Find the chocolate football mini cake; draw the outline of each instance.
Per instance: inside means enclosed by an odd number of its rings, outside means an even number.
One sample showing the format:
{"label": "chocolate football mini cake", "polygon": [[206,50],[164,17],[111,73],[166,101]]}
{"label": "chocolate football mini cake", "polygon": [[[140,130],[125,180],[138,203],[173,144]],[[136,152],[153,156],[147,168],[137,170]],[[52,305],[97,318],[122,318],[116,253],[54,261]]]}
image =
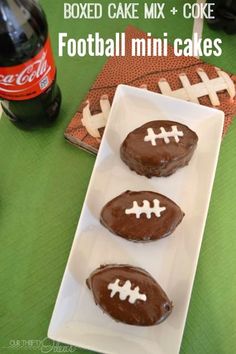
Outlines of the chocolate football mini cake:
{"label": "chocolate football mini cake", "polygon": [[126,191],[110,201],[104,206],[101,212],[100,220],[103,225],[113,233],[128,240],[138,242],[146,242],[156,240],[167,236],[171,234],[182,220],[184,216],[184,214],[178,205],[176,204],[170,199],[158,193],[147,191],[142,191],[138,192],[132,191]]}
{"label": "chocolate football mini cake", "polygon": [[127,265],[105,265],[95,270],[86,281],[88,288],[92,291],[95,303],[107,314],[117,321],[131,325],[142,326],[150,326],[158,324],[166,319],[171,313],[173,305],[161,287],[149,273],[142,269]]}
{"label": "chocolate football mini cake", "polygon": [[143,175],[149,178],[153,176],[161,177],[162,176],[168,176],[174,173],[179,168],[188,164],[193,154],[198,142],[198,137],[196,133],[191,130],[185,125],[176,122],[163,120],[149,122],[129,133],[121,146],[120,153],[121,158],[130,168],[140,175]]}

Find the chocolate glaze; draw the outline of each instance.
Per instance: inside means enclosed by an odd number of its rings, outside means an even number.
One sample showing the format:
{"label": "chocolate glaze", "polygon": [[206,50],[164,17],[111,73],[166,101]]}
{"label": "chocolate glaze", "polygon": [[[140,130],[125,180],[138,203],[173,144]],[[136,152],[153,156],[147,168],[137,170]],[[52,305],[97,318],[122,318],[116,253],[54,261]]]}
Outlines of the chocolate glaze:
{"label": "chocolate glaze", "polygon": [[[126,239],[131,241],[144,242],[156,240],[167,236],[171,234],[182,220],[184,216],[184,214],[177,204],[168,198],[158,193],[147,191],[133,192],[135,191],[127,191],[107,203],[102,210],[100,220],[103,225],[113,233]],[[153,213],[150,219],[147,218],[145,214],[141,214],[139,220],[135,214],[130,215],[126,215],[125,210],[128,208],[132,208],[134,201],[137,201],[138,205],[141,206],[144,200],[150,201],[150,205],[152,208],[154,199],[159,199],[161,207],[165,207],[166,209],[158,219]]]}
{"label": "chocolate glaze", "polygon": [[[173,307],[172,303],[168,298],[166,294],[161,287],[151,275],[143,269],[134,267],[129,265],[111,265],[102,266],[93,272],[86,281],[87,286],[93,293],[95,303],[106,313],[116,320],[127,324],[141,326],[149,326],[158,324],[166,319],[170,314]],[[108,290],[108,285],[115,282],[117,278],[120,279],[120,286],[124,285],[128,279],[131,283],[131,290],[138,286],[141,294],[146,294],[147,299],[146,301],[136,300],[134,304],[131,304],[128,299],[121,301],[117,292],[112,299],[111,296],[111,290]]]}
{"label": "chocolate glaze", "polygon": [[[149,178],[153,176],[161,177],[162,176],[168,176],[174,173],[179,168],[188,164],[195,150],[198,140],[198,136],[185,125],[172,121],[153,121],[149,122],[129,133],[120,148],[120,155],[122,160],[133,170],[138,174],[143,175]],[[166,131],[170,131],[172,125],[176,125],[178,129],[184,133],[184,137],[180,137],[180,141],[177,143],[174,138],[170,138],[170,142],[166,144],[163,139],[156,139],[156,146],[154,146],[149,142],[145,142],[144,138],[147,134],[147,129],[152,128],[156,134],[160,134],[160,128],[163,127]]]}

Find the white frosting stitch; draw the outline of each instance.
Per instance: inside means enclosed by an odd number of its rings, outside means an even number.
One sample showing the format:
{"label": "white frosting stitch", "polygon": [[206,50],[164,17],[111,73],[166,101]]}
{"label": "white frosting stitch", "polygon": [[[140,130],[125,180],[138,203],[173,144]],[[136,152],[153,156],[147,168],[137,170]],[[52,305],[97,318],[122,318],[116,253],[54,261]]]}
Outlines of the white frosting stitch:
{"label": "white frosting stitch", "polygon": [[152,207],[150,206],[150,202],[146,200],[143,201],[143,205],[140,207],[136,201],[133,202],[133,207],[125,210],[125,214],[127,215],[131,214],[135,214],[137,219],[139,219],[141,214],[146,214],[146,216],[149,220],[151,217],[153,212],[157,218],[161,217],[161,213],[165,211],[166,209],[166,207],[160,207],[160,202],[158,199],[154,199],[153,202],[154,206]]}
{"label": "white frosting stitch", "polygon": [[179,143],[180,140],[179,137],[183,137],[184,135],[185,134],[181,131],[178,131],[176,124],[175,126],[171,126],[172,130],[168,132],[162,127],[160,127],[160,129],[161,133],[157,134],[155,134],[153,129],[152,128],[148,128],[147,131],[148,135],[145,136],[144,141],[147,142],[151,142],[152,145],[155,146],[157,145],[156,140],[157,139],[164,139],[164,142],[167,144],[171,143],[170,142],[170,138],[174,138],[176,143]]}
{"label": "white frosting stitch", "polygon": [[115,279],[117,280],[113,283],[109,283],[108,288],[108,290],[112,290],[111,291],[110,297],[113,298],[117,292],[118,294],[119,292],[119,299],[122,301],[124,301],[128,298],[129,303],[133,304],[138,300],[146,301],[147,300],[147,296],[144,294],[142,294],[138,291],[140,290],[138,286],[136,286],[132,291],[131,287],[131,283],[128,279],[123,286],[121,286],[119,285],[120,279]]}

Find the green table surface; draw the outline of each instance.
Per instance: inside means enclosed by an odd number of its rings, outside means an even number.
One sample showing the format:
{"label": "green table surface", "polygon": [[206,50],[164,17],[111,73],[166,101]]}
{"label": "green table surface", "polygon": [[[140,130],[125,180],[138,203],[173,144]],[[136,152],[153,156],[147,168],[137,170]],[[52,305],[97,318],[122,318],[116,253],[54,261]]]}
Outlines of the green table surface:
{"label": "green table surface", "polygon": [[[30,132],[25,132],[17,129],[3,116],[0,122],[0,352],[5,353],[27,353],[31,350],[36,353],[49,352],[65,352],[86,353],[83,349],[58,346],[46,338],[50,319],[73,239],[87,187],[94,163],[95,157],[67,143],[62,135],[79,103],[83,98],[105,62],[106,58],[73,58],[57,56],[57,44],[58,32],[68,32],[69,36],[77,38],[98,31],[105,37],[113,37],[116,31],[124,31],[125,27],[130,23],[157,36],[164,31],[168,31],[171,42],[176,37],[191,37],[193,20],[184,20],[179,12],[175,17],[169,16],[164,20],[109,20],[105,18],[98,20],[63,20],[63,0],[41,0],[48,17],[52,41],[58,69],[58,78],[63,94],[63,104],[59,120],[52,128]],[[181,348],[181,354],[229,354],[236,353],[236,178],[236,146],[235,142],[236,130],[235,121],[223,141],[196,275]],[[229,36],[212,31],[205,25],[204,37],[215,37],[220,36],[223,40],[223,54],[220,58],[215,57],[205,58],[208,62],[236,73],[236,36]],[[179,8],[184,4],[180,0],[170,2]],[[99,1],[105,5],[107,1]]]}

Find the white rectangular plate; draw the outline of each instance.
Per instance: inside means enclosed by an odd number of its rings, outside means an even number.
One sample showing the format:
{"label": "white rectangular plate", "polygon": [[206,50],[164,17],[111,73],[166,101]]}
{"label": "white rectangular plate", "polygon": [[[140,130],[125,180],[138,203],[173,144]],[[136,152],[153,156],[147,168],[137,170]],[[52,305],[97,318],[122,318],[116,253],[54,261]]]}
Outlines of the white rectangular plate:
{"label": "white rectangular plate", "polygon": [[[104,353],[155,354],[174,354],[179,352],[183,332],[204,229],[220,146],[224,117],[221,111],[171,98],[144,90],[121,85],[117,90],[108,122],[94,168],[70,255],[58,296],[48,332],[48,337],[54,340]],[[102,264],[128,264],[144,268],[158,281],[174,304],[173,312],[167,320],[158,326],[148,327],[137,327],[118,323],[102,312],[93,300],[92,293],[88,290],[85,282],[90,273]],[[199,142],[190,164],[169,177],[148,179],[133,172],[122,162],[119,156],[120,145],[130,131],[149,121],[159,119],[173,120],[187,125],[198,134]],[[173,234],[165,239],[146,244],[134,244],[112,234],[100,224],[99,220],[101,208],[110,200],[126,190],[146,190],[157,191],[167,196],[177,203],[186,214],[182,222]]]}

